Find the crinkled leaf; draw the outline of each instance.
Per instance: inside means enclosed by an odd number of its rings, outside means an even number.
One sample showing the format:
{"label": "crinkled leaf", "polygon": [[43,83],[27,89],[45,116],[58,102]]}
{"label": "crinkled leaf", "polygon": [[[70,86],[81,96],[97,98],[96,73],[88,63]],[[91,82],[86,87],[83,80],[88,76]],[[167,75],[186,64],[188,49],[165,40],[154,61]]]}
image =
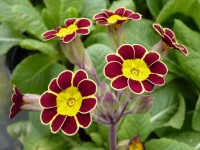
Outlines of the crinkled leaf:
{"label": "crinkled leaf", "polygon": [[13,72],[13,73],[11,78],[13,83],[14,84],[23,92],[28,93],[26,92],[33,93],[41,93],[45,90],[46,90],[51,79],[55,77],[62,71],[66,68],[65,67],[57,63],[55,63],[55,60],[50,59],[47,55],[41,54],[36,54],[31,56],[30,56],[22,61],[20,64],[19,63]]}
{"label": "crinkled leaf", "polygon": [[135,10],[135,5],[133,0],[120,0],[116,1],[113,1],[112,5],[110,6],[109,10],[113,10],[112,11],[116,9],[121,7],[125,7],[127,9]]}
{"label": "crinkled leaf", "polygon": [[32,39],[25,39],[21,41],[20,44],[21,47],[26,49],[29,50],[36,50],[41,51],[41,52],[50,56],[58,56],[58,51],[51,46],[50,44],[36,40]]}
{"label": "crinkled leaf", "polygon": [[5,53],[13,46],[18,44],[23,38],[21,34],[11,28],[7,25],[5,24],[1,24],[0,27],[0,55],[4,54]]}
{"label": "crinkled leaf", "polygon": [[46,24],[49,28],[50,29],[55,28],[59,26],[64,25],[64,20],[68,18],[74,17],[78,17],[78,11],[79,13],[82,9],[83,4],[83,0],[46,0],[44,1],[46,8],[43,9],[42,15]]}
{"label": "crinkled leaf", "polygon": [[146,149],[149,150],[156,150],[154,149],[163,150],[195,150],[194,148],[184,143],[178,142],[174,140],[163,138],[161,139],[154,139],[150,141],[145,144],[146,145]]}
{"label": "crinkled leaf", "polygon": [[197,101],[195,109],[194,114],[192,118],[192,126],[194,130],[199,131],[200,131],[200,96]]}
{"label": "crinkled leaf", "polygon": [[117,133],[118,140],[120,141],[128,139],[131,139],[136,136],[139,136],[142,140],[143,142],[146,139],[150,132],[150,117],[149,113],[145,114],[135,114],[129,115],[125,117],[120,125],[119,125]]}
{"label": "crinkled leaf", "polygon": [[25,31],[31,34],[40,39],[41,39],[41,35],[45,30],[46,32],[47,28],[44,23],[41,17],[41,16],[36,9],[32,6],[28,0],[7,0],[5,1],[0,1],[0,21],[8,23],[10,25],[14,28],[23,32]]}
{"label": "crinkled leaf", "polygon": [[83,8],[81,12],[81,17],[85,17],[91,19],[92,19],[95,14],[101,12],[102,9],[106,9],[106,0],[83,0]]}
{"label": "crinkled leaf", "polygon": [[93,62],[98,75],[99,80],[102,81],[108,81],[105,77],[103,73],[103,69],[106,63],[105,56],[108,54],[113,52],[108,46],[101,44],[94,44],[90,46],[87,49],[88,52]]}

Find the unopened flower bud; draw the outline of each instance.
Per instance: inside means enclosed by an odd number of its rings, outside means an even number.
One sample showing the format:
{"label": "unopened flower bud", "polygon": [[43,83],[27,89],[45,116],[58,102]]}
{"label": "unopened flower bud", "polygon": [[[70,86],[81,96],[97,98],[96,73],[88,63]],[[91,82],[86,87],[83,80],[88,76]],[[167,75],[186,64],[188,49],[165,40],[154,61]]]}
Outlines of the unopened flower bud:
{"label": "unopened flower bud", "polygon": [[109,85],[104,82],[101,82],[98,87],[98,95],[104,96],[106,92],[109,92],[110,90],[110,89]]}
{"label": "unopened flower bud", "polygon": [[151,108],[153,103],[153,99],[152,96],[148,95],[146,95],[138,97],[138,99],[136,99],[134,105],[133,112],[137,114],[142,114],[148,112]]}

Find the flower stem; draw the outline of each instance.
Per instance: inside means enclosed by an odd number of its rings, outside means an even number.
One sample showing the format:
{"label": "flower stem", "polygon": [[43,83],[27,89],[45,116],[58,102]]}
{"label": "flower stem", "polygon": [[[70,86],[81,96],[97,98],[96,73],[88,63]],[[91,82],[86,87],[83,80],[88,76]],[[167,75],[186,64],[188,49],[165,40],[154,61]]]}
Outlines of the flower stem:
{"label": "flower stem", "polygon": [[117,145],[116,138],[116,124],[114,123],[110,125],[109,132],[109,138],[110,150],[116,150],[116,143]]}

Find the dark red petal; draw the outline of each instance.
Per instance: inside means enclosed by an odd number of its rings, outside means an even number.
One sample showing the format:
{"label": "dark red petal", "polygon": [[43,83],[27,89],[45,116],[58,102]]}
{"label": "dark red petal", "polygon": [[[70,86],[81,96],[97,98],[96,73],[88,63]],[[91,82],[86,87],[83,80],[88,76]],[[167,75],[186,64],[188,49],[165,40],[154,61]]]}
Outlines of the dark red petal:
{"label": "dark red petal", "polygon": [[135,58],[142,58],[146,52],[146,50],[143,46],[136,44],[132,46],[134,47],[133,48],[135,53]]}
{"label": "dark red petal", "polygon": [[146,80],[145,80],[143,81],[142,82],[143,86],[145,90],[145,91],[150,92],[152,92],[154,87],[154,84],[153,84]]}
{"label": "dark red petal", "polygon": [[124,19],[122,20],[117,20],[116,24],[123,24],[121,23],[128,21]]}
{"label": "dark red petal", "polygon": [[22,104],[23,102],[23,101],[22,97],[18,97],[15,92],[12,96],[12,102],[18,104]]}
{"label": "dark red petal", "polygon": [[186,56],[188,55],[188,51],[186,47],[180,44],[176,44],[176,49],[179,50]]}
{"label": "dark red petal", "polygon": [[87,99],[83,99],[82,102],[81,106],[79,111],[82,113],[87,113],[93,109],[96,105],[97,101],[96,98],[85,98]]}
{"label": "dark red petal", "polygon": [[165,81],[163,77],[156,74],[150,74],[148,78],[147,79],[147,80],[156,85],[162,85],[166,82]]}
{"label": "dark red petal", "polygon": [[172,40],[173,39],[169,39],[171,38],[167,35],[165,34],[164,33],[162,38],[165,43],[169,46],[171,47],[175,47],[175,45]]}
{"label": "dark red petal", "polygon": [[91,26],[91,23],[89,19],[84,18],[80,18],[77,23],[78,24],[76,24],[78,28],[88,27]]}
{"label": "dark red petal", "polygon": [[121,76],[117,77],[117,78],[113,80],[111,84],[113,88],[118,89],[123,89],[127,87],[128,85],[127,81],[128,79],[127,78],[123,76]]}
{"label": "dark red petal", "polygon": [[59,87],[63,90],[64,90],[69,87],[71,86],[72,74],[72,72],[70,71],[65,71],[63,72],[58,76],[57,81]]}
{"label": "dark red petal", "polygon": [[52,108],[48,109],[44,109],[41,113],[41,120],[43,124],[47,124],[51,122],[51,121],[54,117],[55,116],[57,115],[57,108]]}
{"label": "dark red petal", "polygon": [[22,105],[14,103],[11,107],[10,109],[10,113],[9,117],[10,119],[15,117],[16,114],[20,111],[22,110],[20,108]]}
{"label": "dark red petal", "polygon": [[145,55],[144,60],[146,62],[147,66],[149,66],[153,64],[154,63],[159,60],[160,57],[158,53],[156,52],[149,52]]}
{"label": "dark red petal", "polygon": [[115,14],[120,15],[118,16],[123,16],[124,12],[125,12],[125,8],[119,8],[115,10],[114,13]]}
{"label": "dark red petal", "polygon": [[66,134],[67,135],[74,135],[78,130],[79,129],[77,125],[76,121],[74,117],[67,116],[67,117],[63,125],[62,126],[62,132]]}
{"label": "dark red petal", "polygon": [[45,35],[44,40],[48,40],[52,39],[56,37],[56,35],[48,35],[50,36],[46,36]]}
{"label": "dark red petal", "polygon": [[164,28],[164,31],[166,35],[168,35],[172,40],[175,36],[172,30],[168,29],[169,28]]}
{"label": "dark red petal", "polygon": [[108,17],[104,14],[106,13],[100,13],[96,14],[93,18],[95,20],[97,20],[102,18],[106,18]]}
{"label": "dark red petal", "polygon": [[67,27],[73,24],[74,24],[74,22],[78,19],[74,18],[70,18],[70,19],[65,20],[65,26]]}
{"label": "dark red petal", "polygon": [[134,53],[133,47],[130,45],[122,45],[117,51],[117,52],[124,60],[129,59],[134,59],[135,54]]}
{"label": "dark red petal", "polygon": [[42,36],[45,36],[43,37],[47,36],[51,36],[56,34],[57,32],[54,30],[50,30],[48,31],[43,33]]}
{"label": "dark red petal", "polygon": [[126,9],[123,16],[127,17],[131,15],[132,13],[133,15],[133,11],[132,11],[128,9]]}
{"label": "dark red petal", "polygon": [[157,24],[154,23],[153,26],[154,29],[162,36],[164,32],[164,31],[161,25]]}
{"label": "dark red petal", "polygon": [[13,88],[14,93],[16,93],[16,94],[19,98],[23,98],[23,95],[15,85]]}
{"label": "dark red petal", "polygon": [[79,34],[86,35],[90,33],[89,29],[78,29],[76,32]]}
{"label": "dark red petal", "polygon": [[87,73],[85,71],[81,70],[80,70],[76,72],[73,79],[73,86],[77,87],[79,83],[79,82],[87,78]]}
{"label": "dark red petal", "polygon": [[83,97],[93,95],[96,93],[96,85],[93,81],[88,79],[85,79],[81,81],[78,85],[78,89],[81,93],[81,94]]}
{"label": "dark red petal", "polygon": [[42,107],[49,108],[56,107],[57,103],[56,105],[56,100],[57,96],[51,93],[50,94],[47,90],[47,92],[43,93],[40,99],[40,103]]}
{"label": "dark red petal", "polygon": [[49,89],[51,91],[56,92],[54,93],[59,93],[63,90],[61,89],[60,89],[58,85],[56,80],[58,80],[56,78],[54,79],[50,82],[48,90]]}
{"label": "dark red petal", "polygon": [[86,128],[90,125],[92,120],[90,114],[91,113],[84,114],[78,113],[76,116],[79,123],[82,128]]}
{"label": "dark red petal", "polygon": [[75,38],[76,34],[76,32],[71,33],[73,34],[66,35],[63,39],[64,44],[65,43],[69,43],[70,42]]}
{"label": "dark red petal", "polygon": [[114,54],[110,54],[106,56],[107,63],[108,62],[116,61],[119,62],[121,65],[123,62],[123,60],[118,56]]}
{"label": "dark red petal", "polygon": [[130,89],[133,93],[140,94],[143,92],[143,88],[141,83],[139,81],[131,80],[133,79],[128,79],[128,85]]}
{"label": "dark red petal", "polygon": [[100,21],[96,21],[97,24],[102,25],[108,25],[108,22],[103,20],[98,20]]}
{"label": "dark red petal", "polygon": [[157,62],[150,66],[150,68],[149,68],[152,73],[161,74],[162,75],[166,75],[167,73],[167,68],[165,64],[159,61],[157,61]]}
{"label": "dark red petal", "polygon": [[122,64],[121,64],[117,62],[111,62],[107,64],[104,69],[104,74],[105,72],[106,77],[111,78],[113,78],[117,76],[122,75]]}
{"label": "dark red petal", "polygon": [[50,126],[51,130],[53,133],[57,133],[61,128],[64,123],[65,120],[67,116],[61,115],[57,115],[53,121],[52,122]]}
{"label": "dark red petal", "polygon": [[128,17],[129,19],[134,20],[140,20],[141,19],[141,15],[138,13],[134,13],[129,16]]}
{"label": "dark red petal", "polygon": [[103,11],[107,17],[107,18],[115,14],[111,11],[107,10],[103,10]]}

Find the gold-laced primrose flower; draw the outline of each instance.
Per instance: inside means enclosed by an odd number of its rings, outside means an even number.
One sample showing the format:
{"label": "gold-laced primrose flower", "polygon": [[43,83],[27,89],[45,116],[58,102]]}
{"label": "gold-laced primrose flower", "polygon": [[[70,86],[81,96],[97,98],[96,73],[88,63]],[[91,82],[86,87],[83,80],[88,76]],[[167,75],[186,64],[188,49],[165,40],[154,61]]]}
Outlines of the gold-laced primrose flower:
{"label": "gold-laced primrose flower", "polygon": [[167,68],[165,64],[160,61],[159,62],[160,56],[157,52],[147,52],[147,51],[143,46],[139,45],[133,45],[125,44],[118,48],[116,54],[111,54],[107,55],[106,59],[108,63],[105,67],[104,69],[104,73],[106,77],[112,81],[111,85],[114,89],[119,90],[129,87],[132,92],[138,94],[142,94],[144,91],[149,92],[153,91],[154,85],[158,85],[160,86],[164,84],[165,82],[163,76],[167,74]]}
{"label": "gold-laced primrose flower", "polygon": [[93,18],[96,23],[100,25],[112,25],[116,24],[118,25],[129,20],[139,20],[141,19],[141,15],[138,13],[134,12],[131,10],[127,9],[123,7],[121,8],[119,8],[113,11],[105,10],[101,10],[104,12],[98,13],[93,17]]}
{"label": "gold-laced primrose flower", "polygon": [[54,133],[58,132],[60,129],[64,134],[71,135],[75,134],[78,131],[79,127],[83,128],[87,128],[91,123],[92,119],[90,113],[90,111],[94,109],[96,105],[96,96],[95,98],[96,90],[96,84],[92,80],[88,79],[88,76],[86,72],[82,70],[78,70],[75,74],[68,70],[61,73],[57,78],[53,79],[49,85],[48,89],[49,90],[43,93],[40,99],[40,104],[44,109],[41,113],[41,120],[43,124],[50,124],[51,131]]}
{"label": "gold-laced primrose flower", "polygon": [[165,49],[176,49],[180,51],[186,56],[188,55],[188,51],[186,47],[178,43],[175,37],[175,33],[174,35],[173,31],[168,28],[164,28],[159,24],[154,23],[153,26],[153,27],[157,33],[161,36],[163,43],[164,41],[165,47],[164,45]]}
{"label": "gold-laced primrose flower", "polygon": [[64,43],[68,43],[72,41],[76,36],[78,34],[86,35],[90,33],[89,28],[91,25],[91,21],[89,19],[83,18],[78,18],[80,19],[75,18],[72,18],[65,20],[65,26],[61,26],[55,29],[47,31],[41,35],[44,37],[44,40],[49,40],[55,38],[60,38]]}

